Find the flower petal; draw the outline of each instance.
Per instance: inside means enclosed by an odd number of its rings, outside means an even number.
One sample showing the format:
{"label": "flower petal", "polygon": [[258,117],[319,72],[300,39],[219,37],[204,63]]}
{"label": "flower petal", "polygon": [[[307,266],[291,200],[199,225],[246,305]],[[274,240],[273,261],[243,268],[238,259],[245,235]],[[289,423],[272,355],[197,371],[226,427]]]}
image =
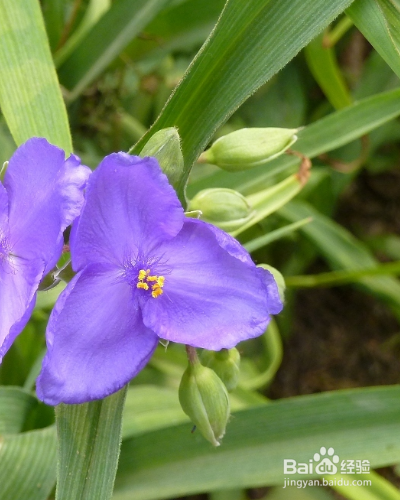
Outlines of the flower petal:
{"label": "flower petal", "polygon": [[154,158],[141,158],[122,153],[116,153],[106,157],[92,175],[89,181],[86,196],[86,204],[78,221],[74,224],[70,239],[73,268],[78,271],[90,263],[101,262],[113,262],[120,265],[133,254],[145,253],[147,248],[158,244],[161,240],[175,236],[182,227],[184,216],[182,207],[173,189]]}
{"label": "flower petal", "polygon": [[6,191],[4,187],[0,181],[0,242],[8,233],[8,196]]}
{"label": "flower petal", "polygon": [[31,314],[35,301],[35,294],[41,278],[42,278],[44,265],[41,260],[29,261],[16,257],[0,258],[0,362],[16,337],[24,328]]}
{"label": "flower petal", "polygon": [[281,312],[283,308],[283,304],[280,297],[278,286],[276,282],[274,277],[271,272],[260,267],[256,269],[260,278],[263,282],[267,291],[268,299],[269,313],[273,314],[277,314]]}
{"label": "flower petal", "polygon": [[46,264],[46,272],[54,266],[60,254],[62,242],[62,233],[79,213],[83,203],[83,190],[90,172],[88,168],[80,165],[80,159],[73,155],[65,162],[63,150],[48,143],[44,138],[32,138],[18,148],[10,160],[5,176],[4,185],[7,191],[9,199],[9,208],[10,242],[13,253],[27,259],[41,258]]}
{"label": "flower petal", "polygon": [[254,264],[245,263],[222,248],[212,229],[206,223],[187,218],[179,235],[171,241],[166,242],[156,251],[164,256],[155,272],[160,275],[164,272],[165,281],[162,295],[154,299],[150,297],[145,300],[141,299],[144,323],[158,334],[161,338],[213,350],[233,347],[240,341],[257,336],[263,333],[270,320],[269,314],[270,310],[268,285]]}
{"label": "flower petal", "polygon": [[134,299],[130,286],[121,280],[118,269],[110,265],[91,265],[80,272],[70,283],[63,293],[51,315],[47,331],[48,351],[42,365],[42,370],[37,381],[38,398],[51,405],[62,403],[76,404],[102,398],[120,389],[145,366],[157,345],[158,337],[143,325],[140,311]]}
{"label": "flower petal", "polygon": [[229,253],[229,254],[247,264],[254,265],[250,255],[244,247],[234,238],[224,231],[213,225],[203,222],[203,224],[207,224],[207,226],[214,234],[217,240],[219,245]]}

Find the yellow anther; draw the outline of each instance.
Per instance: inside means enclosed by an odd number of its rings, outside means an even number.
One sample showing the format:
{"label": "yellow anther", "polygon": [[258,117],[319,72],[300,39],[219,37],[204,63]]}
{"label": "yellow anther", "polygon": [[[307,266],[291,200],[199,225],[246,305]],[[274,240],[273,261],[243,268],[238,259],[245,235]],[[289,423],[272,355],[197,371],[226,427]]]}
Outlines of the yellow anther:
{"label": "yellow anther", "polygon": [[157,289],[153,289],[153,292],[152,290],[151,294],[153,298],[157,298],[159,296],[163,293],[163,290],[160,288],[155,288]]}
{"label": "yellow anther", "polygon": [[141,281],[143,281],[146,277],[149,271],[150,270],[144,271],[146,270],[140,270],[139,272],[138,279]]}
{"label": "yellow anther", "polygon": [[150,282],[158,281],[159,278],[156,276],[147,276],[147,281]]}
{"label": "yellow anther", "polygon": [[157,283],[161,286],[159,287],[163,287],[164,286],[165,278],[164,276],[159,276],[157,280]]}
{"label": "yellow anther", "polygon": [[149,285],[146,283],[139,281],[137,284],[137,288],[147,290],[149,289]]}

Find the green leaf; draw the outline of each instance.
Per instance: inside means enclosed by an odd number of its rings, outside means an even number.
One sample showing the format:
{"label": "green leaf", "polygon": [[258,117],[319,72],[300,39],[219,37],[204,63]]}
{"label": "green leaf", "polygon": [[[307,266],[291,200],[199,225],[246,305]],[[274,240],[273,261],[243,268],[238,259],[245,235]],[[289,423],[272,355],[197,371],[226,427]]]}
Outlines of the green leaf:
{"label": "green leaf", "polygon": [[61,38],[64,26],[65,8],[65,0],[42,0],[42,8],[44,20],[46,27],[47,34],[49,41],[51,49],[54,50],[57,46]]}
{"label": "green leaf", "polygon": [[[309,125],[298,133],[299,138],[295,149],[311,159],[323,153],[336,149],[364,135],[394,118],[400,115],[400,89],[395,89],[362,100],[342,110],[333,113]],[[264,166],[253,168],[251,177],[246,173],[228,174],[221,172],[212,175],[212,182],[209,177],[204,177],[201,182],[194,183],[190,192],[214,185],[225,186],[245,193],[260,189],[264,182],[269,180],[272,174],[292,169],[300,161],[293,156],[284,155],[268,163],[268,167]]]}
{"label": "green leaf", "polygon": [[56,435],[54,427],[38,430],[16,435],[8,435],[0,439],[0,498],[6,500],[47,500],[50,493],[54,486],[56,478]]}
{"label": "green leaf", "polygon": [[179,179],[182,173],[184,160],[183,159],[180,144],[180,138],[177,129],[173,128],[167,128],[159,131],[152,136],[141,151],[140,156],[143,158],[147,156],[155,157],[164,173],[166,174],[171,185],[174,186]]}
{"label": "green leaf", "polygon": [[0,4],[0,106],[15,141],[19,145],[32,136],[39,136],[44,137],[54,144],[62,148],[68,153],[72,152],[72,147],[67,115],[59,86],[50,51],[38,0],[2,0]]}
{"label": "green leaf", "polygon": [[358,282],[367,276],[388,275],[400,275],[400,261],[386,263],[370,267],[356,270],[336,271],[323,273],[312,275],[288,276],[285,280],[286,285],[289,287],[314,287],[337,286],[354,282]]}
{"label": "green leaf", "polygon": [[323,46],[324,35],[322,34],[312,41],[305,49],[305,53],[307,64],[315,79],[334,108],[339,109],[346,107],[352,104],[352,99],[337,62],[333,48]]}
{"label": "green leaf", "polygon": [[[376,267],[378,263],[363,243],[358,240],[348,231],[304,202],[296,201],[289,203],[279,211],[280,215],[292,222],[311,216],[314,222],[300,229],[313,243],[319,251],[321,255],[327,259],[331,266],[336,269],[363,270]],[[400,284],[398,280],[387,276],[365,276],[359,278],[359,282],[366,289],[386,302],[392,309],[395,314],[400,318]]]}
{"label": "green leaf", "polygon": [[141,59],[150,57],[163,56],[174,50],[181,50],[186,51],[202,44],[210,33],[216,22],[225,4],[225,0],[184,0],[170,6],[162,11],[146,28],[142,39],[137,38],[130,44],[124,53],[133,60]]}
{"label": "green leaf", "polygon": [[[333,489],[350,500],[400,500],[400,492],[393,484],[373,471],[368,474],[339,474],[326,477],[327,480],[333,481]],[[358,481],[360,481],[365,484],[357,485]],[[345,485],[348,480],[351,487]],[[342,479],[342,485],[338,482]]]}
{"label": "green leaf", "polygon": [[54,305],[59,296],[66,286],[65,282],[61,281],[58,285],[51,289],[46,291],[38,291],[37,298],[34,310],[47,309],[51,309]]}
{"label": "green leaf", "polygon": [[223,444],[217,451],[195,434],[190,434],[190,425],[186,424],[153,432],[128,440],[123,444],[113,500],[153,500],[227,488],[238,488],[273,485],[283,485],[283,459],[293,458],[299,462],[308,462],[323,444],[334,448],[340,459],[362,458],[370,461],[373,468],[400,462],[400,386],[385,387],[340,391],[287,399],[235,413],[229,423]]}
{"label": "green leaf", "polygon": [[249,219],[249,221],[244,224],[238,229],[231,232],[234,236],[236,236],[253,226],[269,215],[277,210],[287,203],[299,193],[303,186],[301,179],[296,173],[276,185],[261,191],[254,195],[247,198],[250,205],[254,210],[254,216]]}
{"label": "green leaf", "polygon": [[124,439],[130,437],[146,433],[150,430],[162,429],[180,423],[188,421],[188,418],[182,410],[179,402],[177,389],[172,389],[148,385],[141,385],[143,386],[132,387],[128,389],[124,413],[122,433]]}
{"label": "green leaf", "polygon": [[60,66],[63,61],[68,57],[90,29],[110,7],[111,0],[91,0],[78,27],[68,39],[64,45],[56,52],[54,58],[56,66]]}
{"label": "green leaf", "polygon": [[396,0],[356,0],[347,11],[347,13],[357,27],[397,75],[400,77],[400,3]]}
{"label": "green leaf", "polygon": [[58,481],[57,485],[56,500],[106,500],[111,498],[118,460],[121,437],[121,421],[126,392],[126,387],[105,399],[78,405],[66,405],[62,404],[56,407],[56,419],[58,432],[59,448]]}
{"label": "green leaf", "polygon": [[181,136],[183,153],[185,160],[185,171],[181,181],[179,190],[183,191],[189,172],[194,161],[203,150],[220,124],[224,122],[243,101],[285,65],[341,12],[350,4],[352,0],[340,0],[328,3],[324,0],[282,0],[278,2],[262,0],[229,0],[226,5],[215,29],[189,68],[185,76],[154,125],[134,150],[137,154],[150,136],[160,129],[173,126],[177,127]]}
{"label": "green leaf", "polygon": [[265,234],[261,236],[251,240],[243,245],[249,253],[253,252],[277,240],[290,235],[295,231],[313,220],[309,217],[301,220],[285,226]]}
{"label": "green leaf", "polygon": [[80,41],[76,48],[59,67],[59,77],[62,84],[70,91],[69,100],[73,100],[115,59],[126,46],[154,17],[166,4],[170,0],[118,0],[113,2],[111,7]]}
{"label": "green leaf", "polygon": [[23,426],[28,413],[37,402],[36,398],[26,391],[18,387],[4,387],[0,387],[0,435],[19,433]]}

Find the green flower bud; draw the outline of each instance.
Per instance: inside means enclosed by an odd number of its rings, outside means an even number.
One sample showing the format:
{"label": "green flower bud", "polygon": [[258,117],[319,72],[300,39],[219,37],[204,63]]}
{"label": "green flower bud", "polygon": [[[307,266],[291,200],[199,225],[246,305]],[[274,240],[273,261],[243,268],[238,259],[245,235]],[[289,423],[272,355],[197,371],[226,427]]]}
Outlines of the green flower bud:
{"label": "green flower bud", "polygon": [[278,290],[281,301],[284,302],[284,295],[286,287],[285,281],[283,275],[275,268],[269,265],[265,264],[260,264],[256,267],[261,267],[264,269],[268,270],[274,277],[278,287]]}
{"label": "green flower bud", "polygon": [[190,364],[183,375],[179,389],[179,398],[182,409],[190,418],[204,437],[215,446],[220,446],[219,440],[224,436],[226,426],[230,413],[229,397],[225,386],[212,369],[202,366],[197,359],[193,364]]}
{"label": "green flower bud", "polygon": [[72,264],[70,260],[68,260],[65,264],[58,268],[57,273],[56,271],[55,276],[56,278],[65,282],[68,283],[72,280],[75,275],[75,274],[72,268]]}
{"label": "green flower bud", "polygon": [[215,225],[226,231],[232,231],[240,227],[254,216],[254,212],[245,197],[239,193],[233,190],[224,188],[212,188],[203,190],[196,194],[194,198],[189,203],[188,210],[192,211],[199,210],[202,212],[202,219]]}
{"label": "green flower bud", "polygon": [[43,278],[39,285],[38,290],[41,291],[46,291],[50,290],[59,284],[61,281],[67,283],[71,281],[75,275],[74,271],[73,271],[71,262],[69,258],[60,266],[59,262],[55,268]]}
{"label": "green flower bud", "polygon": [[230,349],[223,349],[217,352],[211,351],[203,350],[201,354],[201,361],[203,365],[208,367],[215,371],[216,373],[225,385],[228,391],[231,391],[235,389],[237,385],[240,371],[239,369],[240,361],[240,356],[239,351],[235,348]]}
{"label": "green flower bud", "polygon": [[285,152],[297,139],[296,133],[298,129],[268,128],[244,128],[223,136],[213,143],[211,147],[200,156],[199,162],[204,163],[211,163],[223,169],[233,172],[249,169],[267,162],[275,158]]}
{"label": "green flower bud", "polygon": [[43,277],[43,278],[39,284],[38,289],[38,291],[47,291],[55,287],[60,281],[59,279],[55,277],[55,273],[53,269],[53,272],[48,273],[47,275]]}
{"label": "green flower bud", "polygon": [[180,138],[176,128],[171,127],[163,129],[157,132],[151,137],[142,150],[139,157],[151,156],[157,159],[163,171],[167,176],[171,184],[174,185],[179,179],[183,171],[184,165],[184,161],[180,145]]}

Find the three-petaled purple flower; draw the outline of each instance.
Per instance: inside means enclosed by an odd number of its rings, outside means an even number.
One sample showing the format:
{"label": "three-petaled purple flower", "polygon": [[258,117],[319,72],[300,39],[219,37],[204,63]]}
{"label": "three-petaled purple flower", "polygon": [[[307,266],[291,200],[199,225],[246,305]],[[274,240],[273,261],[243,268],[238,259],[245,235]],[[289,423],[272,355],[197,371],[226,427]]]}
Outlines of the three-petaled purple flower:
{"label": "three-petaled purple flower", "polygon": [[120,389],[146,365],[157,345],[159,338],[212,350],[233,347],[240,341],[263,334],[270,319],[270,313],[279,313],[282,307],[275,281],[269,272],[256,267],[248,254],[235,239],[211,225],[198,220],[185,218],[182,206],[155,159],[134,157],[123,153],[107,156],[88,180],[85,204],[71,231],[70,246],[73,267],[77,274],[61,295],[52,313],[47,330],[47,352],[37,384],[37,392],[40,399],[51,405],[61,403],[80,403],[102,398]]}
{"label": "three-petaled purple flower", "polygon": [[36,293],[40,281],[55,265],[61,254],[63,242],[63,232],[79,213],[83,204],[83,190],[90,172],[87,167],[81,166],[79,158],[72,154],[66,161],[64,151],[48,143],[45,139],[33,138],[18,148],[10,160],[4,179],[4,185],[0,183],[0,361],[11,345],[28,321],[35,303]]}

